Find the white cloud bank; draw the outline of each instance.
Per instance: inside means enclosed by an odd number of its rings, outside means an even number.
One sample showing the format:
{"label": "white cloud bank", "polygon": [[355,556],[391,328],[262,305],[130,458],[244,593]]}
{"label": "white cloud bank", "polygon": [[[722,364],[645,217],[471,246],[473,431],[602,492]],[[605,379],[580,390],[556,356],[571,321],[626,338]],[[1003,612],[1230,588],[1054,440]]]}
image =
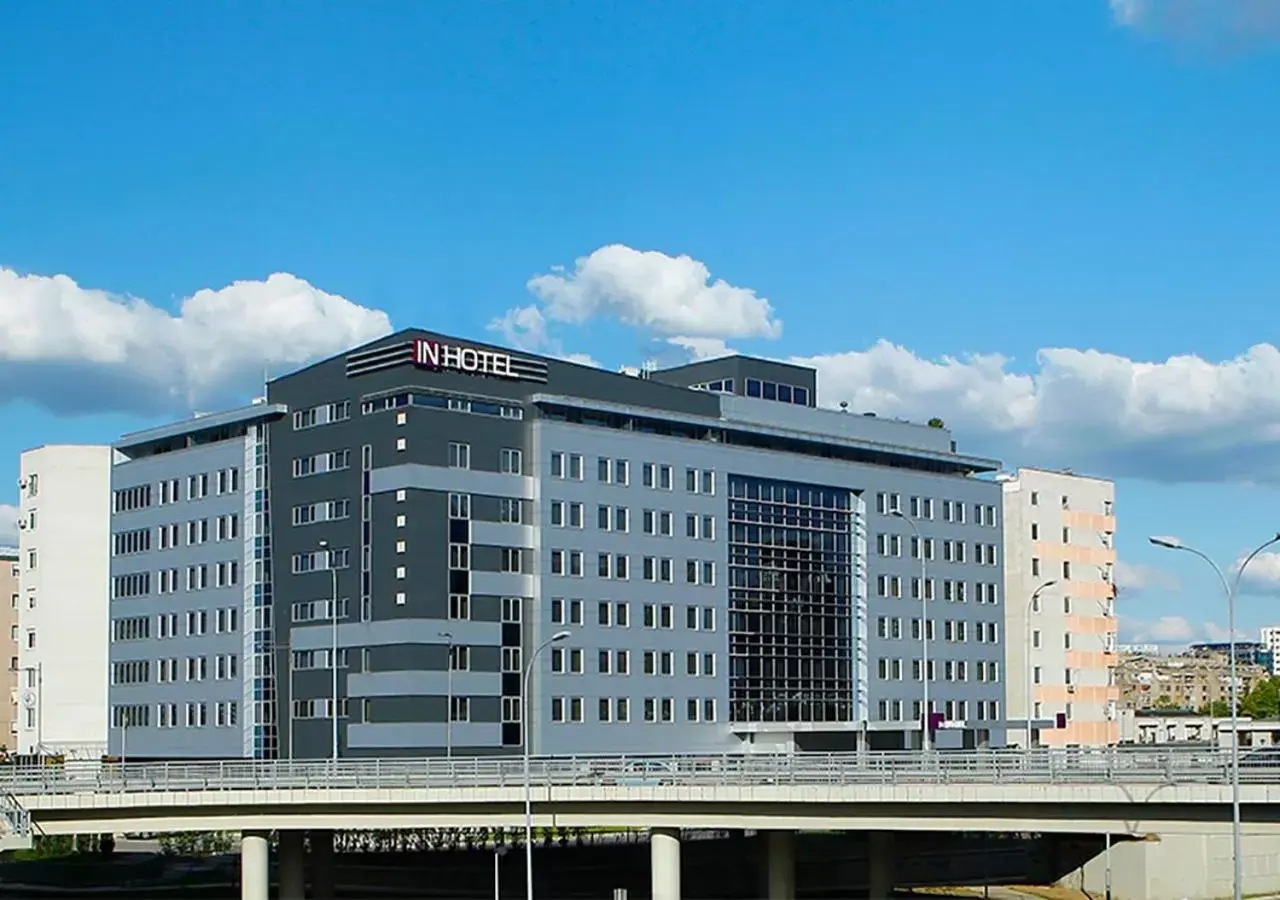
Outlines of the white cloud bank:
{"label": "white cloud bank", "polygon": [[[1232,481],[1280,484],[1280,349],[1263,342],[1226,361],[1183,356],[1147,362],[1089,349],[1046,348],[1021,366],[995,352],[925,359],[901,345],[882,340],[867,348],[790,359],[818,369],[821,400],[831,406],[847,400],[851,410],[923,422],[938,415],[954,430],[963,451],[991,454],[1013,465],[1069,466],[1112,477],[1135,476],[1167,481]],[[392,328],[386,313],[365,308],[286,273],[197,292],[172,313],[139,300],[81,287],[65,276],[21,275],[0,267],[0,400],[28,399],[60,412],[106,410],[157,413],[241,402],[258,388],[265,367],[276,374],[384,335]],[[609,244],[576,261],[572,271],[557,270],[531,278],[527,286],[538,302],[509,310],[489,326],[517,347],[594,365],[592,357],[564,350],[561,334],[581,340],[593,324],[623,324],[683,360],[732,353],[727,342],[780,337],[782,324],[770,302],[754,290],[712,278],[707,265],[691,258]]]}
{"label": "white cloud bank", "polygon": [[1110,7],[1115,21],[1122,26],[1158,37],[1185,42],[1205,44],[1253,44],[1280,39],[1280,4],[1273,0],[1110,0]]}
{"label": "white cloud bank", "polygon": [[[828,406],[847,400],[851,410],[923,422],[937,415],[956,431],[966,450],[993,454],[1014,464],[1067,465],[1112,476],[1133,475],[1168,481],[1252,481],[1280,483],[1280,352],[1273,344],[1260,343],[1232,359],[1214,361],[1186,355],[1148,362],[1090,349],[1044,348],[1028,366],[1014,368],[1012,360],[995,352],[927,359],[898,344],[882,340],[868,348],[789,359],[818,369],[821,397]],[[770,302],[751,289],[712,279],[707,265],[690,258],[610,244],[578,260],[572,270],[532,277],[527,286],[540,302],[512,309],[490,326],[522,349],[566,355],[552,331],[609,319],[632,327],[691,359],[732,353],[726,341],[779,337],[783,328]]]}
{"label": "white cloud bank", "polygon": [[276,374],[384,335],[392,329],[387,315],[325,292],[290,274],[274,274],[261,281],[240,281],[216,290],[203,289],[182,301],[176,315],[139,299],[82,287],[68,276],[25,275],[0,267],[0,402],[24,398],[61,412],[112,410],[151,413],[242,402],[260,388],[264,369]]}

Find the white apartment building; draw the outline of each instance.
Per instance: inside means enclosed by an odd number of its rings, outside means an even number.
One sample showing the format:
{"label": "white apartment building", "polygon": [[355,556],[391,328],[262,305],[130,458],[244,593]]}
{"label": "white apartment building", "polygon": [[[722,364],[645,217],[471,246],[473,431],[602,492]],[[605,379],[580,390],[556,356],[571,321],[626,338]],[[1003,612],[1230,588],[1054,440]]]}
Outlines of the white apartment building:
{"label": "white apartment building", "polygon": [[1100,746],[1119,741],[1118,702],[1120,692],[1115,680],[1117,620],[1114,615],[1115,519],[1113,482],[1068,472],[1026,469],[1000,476],[1004,490],[1004,513],[1007,704],[1011,741],[1027,746],[1027,729],[1016,724],[1031,719],[1031,742],[1043,746]]}
{"label": "white apartment building", "polygon": [[1261,641],[1265,647],[1272,655],[1271,666],[1271,675],[1280,674],[1280,640],[1280,626],[1268,626],[1261,629]]}
{"label": "white apartment building", "polygon": [[76,758],[98,758],[106,752],[108,671],[111,448],[106,446],[50,445],[23,452],[20,465],[18,643],[18,752],[61,754]]}
{"label": "white apartment building", "polygon": [[6,751],[15,751],[17,746],[18,700],[18,628],[17,621],[20,593],[19,580],[20,572],[18,551],[16,547],[0,547],[0,633],[0,643],[4,648],[0,653],[0,660],[8,660],[0,675],[3,679],[3,687],[0,691],[0,696],[8,697],[8,706],[0,711],[0,743]]}

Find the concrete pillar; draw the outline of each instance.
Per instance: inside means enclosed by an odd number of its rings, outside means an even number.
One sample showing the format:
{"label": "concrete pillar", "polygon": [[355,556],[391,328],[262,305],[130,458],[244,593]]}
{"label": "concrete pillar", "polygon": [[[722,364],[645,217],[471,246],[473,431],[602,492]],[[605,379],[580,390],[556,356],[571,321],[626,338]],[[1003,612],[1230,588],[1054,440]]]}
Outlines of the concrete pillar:
{"label": "concrete pillar", "polygon": [[280,830],[278,834],[278,871],[280,900],[306,900],[306,884],[304,832],[296,830]]}
{"label": "concrete pillar", "polygon": [[681,900],[681,881],[680,834],[679,829],[653,828],[650,832],[651,866],[651,900]]}
{"label": "concrete pillar", "polygon": [[269,900],[269,849],[267,832],[247,831],[242,834],[241,843],[241,900]]}
{"label": "concrete pillar", "polygon": [[311,860],[312,897],[316,900],[333,900],[335,891],[334,834],[332,830],[311,830],[308,835],[310,844]]}
{"label": "concrete pillar", "polygon": [[888,900],[893,896],[894,864],[893,832],[874,831],[869,833],[868,861],[869,873],[868,880],[870,900]]}
{"label": "concrete pillar", "polygon": [[769,831],[767,848],[768,884],[768,900],[795,900],[795,878],[794,831]]}

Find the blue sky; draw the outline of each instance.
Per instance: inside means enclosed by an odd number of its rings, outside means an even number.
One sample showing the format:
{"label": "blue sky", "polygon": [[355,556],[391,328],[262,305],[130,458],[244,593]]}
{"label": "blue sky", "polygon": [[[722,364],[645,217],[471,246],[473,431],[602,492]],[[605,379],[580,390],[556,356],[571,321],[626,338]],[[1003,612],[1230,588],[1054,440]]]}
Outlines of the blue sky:
{"label": "blue sky", "polygon": [[[997,455],[1011,465],[1063,465],[1118,479],[1125,635],[1174,641],[1218,635],[1226,619],[1210,572],[1195,560],[1145,546],[1146,533],[1177,533],[1227,564],[1280,528],[1280,351],[1270,344],[1278,286],[1280,20],[1269,0],[1127,0],[935,2],[526,2],[163,4],[139,0],[123,6],[17,4],[0,15],[0,474],[12,486],[20,449],[53,441],[104,441],[149,422],[247,398],[261,378],[400,326],[417,325],[615,365],[734,349],[815,363],[826,402],[914,418],[942,415],[964,448]],[[1280,557],[1267,557],[1240,611],[1244,626],[1280,621]]]}

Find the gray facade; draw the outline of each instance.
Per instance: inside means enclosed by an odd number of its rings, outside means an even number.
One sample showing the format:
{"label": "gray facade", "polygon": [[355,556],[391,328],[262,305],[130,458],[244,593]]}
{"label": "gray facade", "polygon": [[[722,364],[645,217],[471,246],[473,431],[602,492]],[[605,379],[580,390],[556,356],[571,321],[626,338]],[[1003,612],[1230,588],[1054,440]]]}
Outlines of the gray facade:
{"label": "gray facade", "polygon": [[[813,387],[811,370],[739,357],[636,377],[530,357],[472,357],[456,372],[430,355],[452,339],[411,330],[277,380],[269,388],[270,400],[292,411],[270,427],[275,666],[282,756],[323,757],[332,751],[334,685],[328,654],[337,634],[339,753],[368,756],[515,752],[521,745],[522,671],[532,650],[562,630],[570,635],[539,654],[530,692],[531,749],[540,753],[729,749],[791,741],[802,746],[900,745],[919,738],[918,571],[908,524],[888,511],[912,512],[930,550],[932,707],[947,720],[938,744],[1003,742],[1001,567],[999,510],[999,485],[976,477],[997,464],[957,455],[946,431],[813,409],[801,404],[687,389],[710,379],[759,380]],[[762,484],[788,498],[796,486],[839,503],[839,534],[808,535],[843,549],[823,560],[778,530],[775,546],[735,548],[773,583],[768,560],[798,559],[795,577],[783,573],[763,601],[746,586],[734,590],[730,514],[746,535],[756,500],[731,501],[730,486]],[[822,602],[831,615],[806,619],[804,590],[788,582],[837,585]],[[645,463],[670,467],[671,488],[645,486]],[[821,668],[822,696],[798,686]],[[761,660],[748,659],[750,646],[778,648]],[[616,483],[619,460],[627,461],[627,485]],[[812,628],[834,632],[820,641],[800,632]],[[697,491],[685,490],[688,469],[697,472]],[[600,460],[609,460],[611,479],[599,480]],[[645,533],[646,509],[653,514],[655,534]],[[467,343],[486,355],[507,351]]]}
{"label": "gray facade", "polygon": [[128,758],[208,757],[223,758],[262,755],[260,733],[262,706],[252,703],[252,634],[255,575],[254,542],[263,538],[265,521],[255,515],[251,491],[246,495],[246,472],[252,480],[252,431],[283,411],[259,406],[196,419],[128,436],[116,444],[112,474],[109,729],[109,753]]}

